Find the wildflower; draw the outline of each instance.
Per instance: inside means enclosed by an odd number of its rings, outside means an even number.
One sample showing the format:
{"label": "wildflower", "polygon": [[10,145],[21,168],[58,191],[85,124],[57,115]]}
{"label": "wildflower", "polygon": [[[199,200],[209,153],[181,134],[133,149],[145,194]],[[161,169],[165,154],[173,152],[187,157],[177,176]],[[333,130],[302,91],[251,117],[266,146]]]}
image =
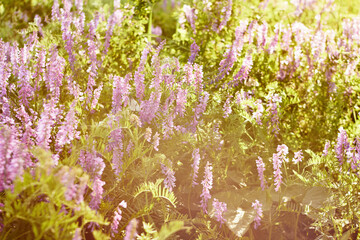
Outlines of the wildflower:
{"label": "wildflower", "polygon": [[191,53],[191,55],[188,60],[189,63],[193,63],[197,55],[200,50],[199,46],[196,44],[195,39],[194,41],[191,45],[190,49]]}
{"label": "wildflower", "polygon": [[266,186],[266,181],[264,177],[265,165],[261,157],[258,157],[258,159],[256,161],[257,168],[260,181],[261,181],[261,186],[262,190],[264,190]]}
{"label": "wildflower", "polygon": [[202,198],[200,202],[203,209],[204,213],[207,213],[207,203],[208,201],[211,197],[210,193],[210,189],[212,189],[213,180],[212,169],[211,163],[207,162],[205,167],[204,178],[202,182],[201,183],[203,186],[203,190],[201,195],[199,196]]}
{"label": "wildflower", "polygon": [[350,145],[348,141],[348,136],[345,130],[341,127],[340,127],[337,139],[337,143],[335,149],[336,156],[341,164],[343,163],[344,154],[350,147]]}
{"label": "wildflower", "polygon": [[195,9],[190,7],[191,6],[185,5],[183,6],[183,10],[188,21],[194,33],[195,34],[196,34],[195,23],[195,22],[197,18],[196,13],[198,12]]}
{"label": "wildflower", "polygon": [[160,150],[158,149],[159,143],[159,134],[157,131],[153,137],[153,146],[156,151]]}
{"label": "wildflower", "polygon": [[256,201],[252,203],[252,206],[256,212],[256,214],[254,220],[255,221],[254,228],[257,229],[261,224],[261,219],[263,216],[262,204],[257,200],[254,200]]}
{"label": "wildflower", "polygon": [[275,189],[276,193],[280,188],[280,186],[282,181],[281,170],[281,166],[282,162],[278,155],[277,154],[273,154],[273,158],[274,180],[274,184],[276,188]]}
{"label": "wildflower", "polygon": [[14,130],[9,127],[5,126],[0,129],[0,192],[6,189],[12,188],[12,183],[16,177],[21,175],[23,171],[23,164],[24,152],[22,149],[20,141],[17,138]]}
{"label": "wildflower", "polygon": [[127,206],[127,203],[123,200],[119,205],[114,213],[113,221],[112,222],[110,227],[111,229],[111,236],[114,237],[116,236],[114,235],[118,233],[118,227],[120,220],[121,222],[122,216],[122,212],[120,208],[120,206],[124,208],[128,207]]}
{"label": "wildflower", "polygon": [[99,207],[100,202],[103,196],[102,197],[103,191],[103,185],[105,185],[105,182],[103,181],[98,177],[96,177],[94,181],[92,186],[93,190],[93,191],[91,194],[92,198],[89,204],[89,206],[93,209],[98,209]]}
{"label": "wildflower", "polygon": [[216,81],[217,81],[225,77],[232,68],[237,59],[239,52],[241,52],[243,45],[243,36],[246,30],[248,22],[246,21],[241,21],[239,26],[236,28],[235,33],[235,39],[232,45],[231,46],[224,55],[224,59],[220,61],[219,74]]}
{"label": "wildflower", "polygon": [[171,192],[176,185],[175,183],[176,179],[174,174],[175,174],[173,170],[165,165],[161,163],[161,165],[162,173],[167,176],[166,177],[164,181],[165,188],[169,189]]}
{"label": "wildflower", "polygon": [[258,109],[254,112],[253,113],[253,118],[255,118],[257,123],[257,124],[262,125],[261,117],[262,117],[264,110],[264,106],[263,108],[262,102],[259,98],[255,103],[255,104],[257,108]]}
{"label": "wildflower", "polygon": [[136,230],[138,222],[138,220],[134,218],[134,219],[131,220],[127,226],[126,229],[124,240],[134,240],[137,236],[138,235]]}
{"label": "wildflower", "polygon": [[288,153],[288,147],[284,144],[280,145],[277,148],[277,150],[279,158],[281,158],[282,161],[289,162],[289,160],[286,156]]}
{"label": "wildflower", "polygon": [[130,90],[131,88],[129,83],[131,78],[131,74],[127,74],[124,78],[116,76],[113,76],[113,84],[114,90],[113,88],[112,105],[112,112],[115,114],[122,109],[122,105],[127,106],[129,102],[129,96]]}
{"label": "wildflower", "polygon": [[232,82],[230,83],[233,85],[237,85],[240,81],[242,84],[243,80],[247,79],[252,68],[253,63],[251,54],[247,54],[244,60],[241,68],[237,74],[235,76]]}
{"label": "wildflower", "polygon": [[219,202],[216,198],[214,198],[213,203],[213,207],[215,211],[215,216],[218,222],[220,222],[220,227],[224,222],[225,224],[226,220],[223,215],[227,210],[227,204],[223,202]]}
{"label": "wildflower", "polygon": [[223,117],[226,118],[231,114],[232,110],[230,105],[230,101],[231,97],[232,96],[228,97],[223,107],[224,115]]}
{"label": "wildflower", "polygon": [[145,136],[144,136],[146,140],[146,141],[150,143],[151,141],[152,129],[149,127],[147,127],[145,132]]}
{"label": "wildflower", "polygon": [[145,100],[141,102],[140,109],[140,118],[142,123],[151,123],[151,121],[155,118],[160,106],[161,92],[162,91],[157,91],[151,93],[149,100]]}
{"label": "wildflower", "polygon": [[192,167],[194,171],[193,173],[193,177],[192,186],[194,186],[198,184],[196,181],[197,176],[199,168],[199,164],[201,159],[199,152],[199,151],[198,147],[197,149],[194,149],[192,154],[193,162],[191,165],[191,167]]}
{"label": "wildflower", "polygon": [[178,115],[183,116],[185,111],[185,104],[187,100],[187,89],[185,89],[179,88],[176,99],[176,105],[175,110]]}
{"label": "wildflower", "polygon": [[302,161],[303,159],[302,150],[298,151],[294,153],[293,163],[297,164],[298,163]]}
{"label": "wildflower", "polygon": [[227,23],[229,20],[231,15],[232,7],[232,0],[228,0],[227,6],[222,9],[221,11],[222,13],[220,19],[222,19],[222,20],[217,30],[217,33],[219,33]]}
{"label": "wildflower", "polygon": [[69,111],[66,115],[65,120],[62,124],[59,129],[59,131],[56,136],[57,141],[56,143],[58,152],[62,150],[60,149],[66,144],[70,144],[72,140],[79,138],[79,136],[80,132],[76,130],[78,125],[79,121],[76,116],[75,106],[77,101],[73,101],[73,102],[70,107]]}
{"label": "wildflower", "polygon": [[322,156],[327,156],[328,155],[328,151],[330,147],[330,141],[327,140],[325,144]]}

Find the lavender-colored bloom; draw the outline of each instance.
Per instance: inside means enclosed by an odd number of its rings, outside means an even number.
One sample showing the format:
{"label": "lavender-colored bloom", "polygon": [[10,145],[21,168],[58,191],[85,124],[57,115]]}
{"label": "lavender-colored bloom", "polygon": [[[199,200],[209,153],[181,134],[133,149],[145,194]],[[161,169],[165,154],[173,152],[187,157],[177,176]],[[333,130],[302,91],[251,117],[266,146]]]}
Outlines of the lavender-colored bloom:
{"label": "lavender-colored bloom", "polygon": [[151,121],[155,118],[160,106],[161,93],[160,91],[158,92],[152,92],[150,96],[149,100],[145,100],[141,102],[140,109],[141,109],[139,115],[140,113],[140,118],[142,123],[151,123]]}
{"label": "lavender-colored bloom", "polygon": [[258,25],[257,32],[257,48],[261,47],[263,50],[266,44],[267,38],[267,36],[268,26],[266,22],[263,22],[263,24],[259,26]]}
{"label": "lavender-colored bloom", "polygon": [[144,137],[146,140],[146,141],[150,143],[151,141],[152,129],[149,127],[147,127],[146,130]]}
{"label": "lavender-colored bloom", "polygon": [[196,44],[195,39],[194,41],[191,45],[190,49],[191,53],[191,55],[188,60],[189,63],[193,63],[197,55],[200,50],[199,46]]}
{"label": "lavender-colored bloom", "polygon": [[52,19],[53,21],[58,20],[60,20],[59,4],[58,0],[54,0],[54,2],[52,8]]}
{"label": "lavender-colored bloom", "polygon": [[220,19],[222,19],[222,20],[217,30],[217,34],[218,33],[222,30],[229,20],[231,16],[232,8],[232,0],[228,0],[227,6],[222,9],[221,11],[222,13]]}
{"label": "lavender-colored bloom", "polygon": [[49,103],[45,103],[44,105],[44,109],[40,116],[36,130],[36,144],[46,149],[49,149],[49,145],[51,134],[52,128],[55,123],[60,111],[56,106],[56,104],[55,99],[51,99]]}
{"label": "lavender-colored bloom", "polygon": [[294,153],[293,163],[296,164],[300,162],[302,162],[303,159],[302,150],[298,151]]}
{"label": "lavender-colored bloom", "polygon": [[262,123],[261,119],[263,115],[264,109],[263,104],[262,106],[262,102],[259,98],[255,103],[255,104],[257,108],[257,110],[253,112],[253,118],[255,118],[257,123],[257,124],[262,125]]}
{"label": "lavender-colored bloom", "polygon": [[121,222],[122,216],[122,212],[120,208],[120,206],[124,208],[128,207],[127,206],[127,203],[123,200],[119,205],[114,213],[114,215],[113,220],[110,227],[111,229],[111,237],[115,237],[115,233],[116,235],[118,232],[118,228],[120,220]]}
{"label": "lavender-colored bloom", "polygon": [[65,60],[61,57],[58,54],[56,47],[54,46],[50,51],[51,56],[49,60],[46,65],[47,70],[45,79],[44,79],[48,90],[54,98],[58,100],[60,96],[60,88],[62,85],[62,81],[64,76]]}
{"label": "lavender-colored bloom", "polygon": [[225,224],[226,220],[223,215],[227,210],[227,204],[223,202],[219,202],[216,198],[214,198],[213,203],[213,207],[215,211],[215,214],[214,214],[218,222],[220,222],[220,227],[224,222]]}
{"label": "lavender-colored bloom", "polygon": [[112,163],[112,167],[116,176],[119,176],[122,170],[122,166],[123,164],[122,160],[123,156],[123,138],[122,129],[120,128],[116,128],[110,133],[109,140],[108,149],[109,151],[113,151]]}
{"label": "lavender-colored bloom", "polygon": [[235,39],[232,45],[231,46],[224,55],[224,59],[220,62],[219,72],[218,76],[216,80],[217,81],[225,77],[225,76],[232,68],[237,59],[239,52],[241,52],[243,45],[243,36],[247,28],[248,21],[241,21],[239,26],[236,28],[235,33]]}
{"label": "lavender-colored bloom", "polygon": [[89,206],[93,209],[98,209],[102,198],[103,198],[102,193],[103,195],[103,187],[105,184],[104,180],[103,182],[99,177],[96,177],[94,181],[92,186],[93,190],[91,194],[92,199],[91,200],[89,204]]}
{"label": "lavender-colored bloom", "polygon": [[278,43],[278,39],[279,33],[281,30],[281,24],[276,24],[275,27],[275,34],[271,42],[268,50],[269,54],[273,54],[276,49],[276,47]]}
{"label": "lavender-colored bloom", "polygon": [[280,188],[280,186],[282,182],[281,167],[282,163],[281,159],[277,154],[273,154],[273,159],[274,179],[275,191],[277,192]]}
{"label": "lavender-colored bloom", "polygon": [[142,99],[144,95],[145,88],[144,81],[144,75],[142,72],[144,71],[144,67],[147,59],[147,56],[149,52],[149,47],[146,47],[142,52],[142,54],[138,68],[134,75],[134,80],[136,92],[136,95],[137,99],[142,100]]}
{"label": "lavender-colored bloom", "polygon": [[25,155],[20,142],[17,138],[14,130],[9,127],[5,126],[0,129],[0,192],[7,189],[11,189],[13,187],[12,184],[16,177],[21,175],[23,171],[23,159]]}
{"label": "lavender-colored bloom", "polygon": [[284,144],[280,145],[278,145],[277,150],[278,153],[277,154],[282,161],[289,162],[289,159],[286,157],[288,153],[288,147]]}
{"label": "lavender-colored bloom", "polygon": [[259,158],[256,160],[256,162],[258,173],[259,179],[260,179],[262,191],[263,190],[266,188],[266,181],[264,177],[265,165],[261,157],[257,157]]}
{"label": "lavender-colored bloom", "polygon": [[277,94],[270,94],[268,97],[268,102],[267,107],[268,105],[267,112],[268,110],[270,117],[271,115],[271,124],[269,124],[268,129],[272,128],[272,132],[276,132],[275,133],[276,136],[279,132],[279,126],[278,107],[278,103],[281,102],[281,97]]}
{"label": "lavender-colored bloom", "polygon": [[79,136],[80,132],[76,130],[78,125],[79,121],[76,116],[75,106],[77,101],[73,101],[72,105],[70,107],[69,111],[66,116],[65,120],[62,124],[59,129],[59,131],[56,136],[57,141],[56,143],[58,152],[62,150],[61,149],[65,144],[69,144],[75,139],[79,138]]}
{"label": "lavender-colored bloom", "polygon": [[348,141],[348,136],[345,130],[341,127],[340,127],[337,139],[337,141],[335,149],[336,156],[340,163],[341,166],[343,163],[344,156],[346,152],[350,147],[350,145]]}
{"label": "lavender-colored bloom", "polygon": [[127,106],[129,101],[129,96],[131,88],[130,84],[131,74],[127,74],[124,79],[123,77],[113,76],[113,87],[112,108],[112,112],[115,114],[121,110],[122,109],[122,105]]}
{"label": "lavender-colored bloom", "polygon": [[230,102],[231,96],[229,96],[226,101],[223,107],[224,115],[223,117],[226,118],[232,113],[232,109],[230,105]]}
{"label": "lavender-colored bloom", "polygon": [[128,154],[129,155],[130,155],[130,151],[133,149],[134,145],[135,144],[131,141],[133,140],[130,140],[127,146],[126,151]]}
{"label": "lavender-colored bloom", "polygon": [[212,167],[211,163],[207,162],[205,168],[204,174],[204,178],[202,182],[201,183],[203,186],[203,190],[200,196],[201,197],[201,201],[200,201],[202,209],[203,209],[204,213],[207,213],[207,203],[210,198],[211,200],[210,189],[212,189],[213,180]]}
{"label": "lavender-colored bloom", "polygon": [[103,86],[103,83],[100,83],[100,86],[94,91],[94,95],[91,103],[91,109],[95,109],[96,105],[97,106],[100,96]]}
{"label": "lavender-colored bloom", "polygon": [[136,239],[137,235],[138,235],[136,230],[138,222],[138,220],[134,218],[134,219],[131,220],[127,226],[126,229],[124,240],[132,240]]}
{"label": "lavender-colored bloom", "polygon": [[201,158],[199,153],[199,149],[197,148],[198,149],[194,149],[192,154],[193,164],[192,162],[191,166],[193,169],[194,170],[193,175],[192,185],[193,187],[198,184],[196,181],[197,175],[199,170],[199,166]]}
{"label": "lavender-colored bloom", "polygon": [[330,141],[327,140],[325,144],[322,156],[327,156],[328,154],[328,153],[330,146]]}
{"label": "lavender-colored bloom", "polygon": [[19,64],[18,73],[19,82],[18,85],[20,88],[19,93],[20,101],[23,105],[28,106],[29,102],[29,100],[33,97],[34,93],[34,90],[30,83],[31,77],[31,73],[29,69],[27,68],[28,62],[30,59],[29,54],[29,50],[26,44],[23,49],[21,51],[21,56]]}
{"label": "lavender-colored bloom", "polygon": [[242,66],[238,73],[235,75],[234,80],[230,83],[233,85],[237,85],[240,81],[242,84],[243,80],[247,79],[252,68],[253,63],[252,56],[252,55],[248,53],[245,58],[243,62]]}
{"label": "lavender-colored bloom", "polygon": [[196,9],[194,8],[189,7],[191,6],[185,5],[183,6],[183,10],[188,21],[192,29],[194,34],[196,34],[195,23],[195,22],[197,18],[196,13]]}
{"label": "lavender-colored bloom", "polygon": [[178,115],[183,116],[185,111],[185,105],[187,101],[187,89],[178,88],[178,90],[176,98],[176,106],[175,108],[176,114],[180,114]]}
{"label": "lavender-colored bloom", "polygon": [[252,203],[252,206],[256,212],[256,214],[254,220],[255,221],[254,228],[257,229],[261,224],[261,219],[263,216],[262,204],[257,200],[254,200],[256,201]]}
{"label": "lavender-colored bloom", "polygon": [[176,186],[175,182],[176,180],[175,176],[175,172],[169,167],[161,163],[161,167],[162,173],[167,177],[164,180],[164,184],[165,188],[169,189],[169,191],[172,191],[175,186]]}
{"label": "lavender-colored bloom", "polygon": [[157,131],[153,137],[153,144],[154,150],[158,151],[160,149],[158,149],[160,137],[159,139],[159,134]]}

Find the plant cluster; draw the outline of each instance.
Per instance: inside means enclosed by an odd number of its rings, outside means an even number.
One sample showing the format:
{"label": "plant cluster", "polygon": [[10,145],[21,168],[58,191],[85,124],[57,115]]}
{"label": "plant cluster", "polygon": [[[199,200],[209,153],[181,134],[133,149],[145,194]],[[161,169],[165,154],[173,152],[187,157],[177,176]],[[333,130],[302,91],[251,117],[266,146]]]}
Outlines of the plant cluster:
{"label": "plant cluster", "polygon": [[348,238],[359,239],[360,193],[360,87],[359,67],[360,39],[360,19],[352,15],[356,10],[349,6],[348,15],[333,14],[345,9],[334,0],[248,1],[226,0],[151,1],[89,0],[0,1],[0,239],[11,239],[285,239]]}

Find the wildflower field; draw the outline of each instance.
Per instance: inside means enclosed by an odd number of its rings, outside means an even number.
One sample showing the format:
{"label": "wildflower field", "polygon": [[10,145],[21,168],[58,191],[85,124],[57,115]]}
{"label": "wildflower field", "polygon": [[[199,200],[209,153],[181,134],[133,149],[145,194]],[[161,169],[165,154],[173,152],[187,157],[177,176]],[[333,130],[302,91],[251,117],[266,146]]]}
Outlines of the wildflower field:
{"label": "wildflower field", "polygon": [[265,239],[271,240],[360,239],[360,9],[358,0],[128,0],[0,0],[0,239],[18,240],[167,239]]}

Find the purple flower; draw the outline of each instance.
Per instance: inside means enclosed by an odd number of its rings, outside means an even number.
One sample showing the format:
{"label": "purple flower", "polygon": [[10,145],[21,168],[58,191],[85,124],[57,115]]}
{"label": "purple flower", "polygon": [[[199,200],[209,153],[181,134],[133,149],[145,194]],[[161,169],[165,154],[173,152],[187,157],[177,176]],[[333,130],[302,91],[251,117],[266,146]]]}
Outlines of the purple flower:
{"label": "purple flower", "polygon": [[191,45],[190,49],[191,53],[191,55],[188,60],[189,63],[193,63],[197,55],[200,50],[199,46],[196,44],[195,39],[194,41]]}
{"label": "purple flower", "polygon": [[96,105],[97,106],[100,96],[103,86],[103,83],[100,83],[99,87],[94,91],[94,95],[91,103],[91,109],[95,109]]}
{"label": "purple flower", "polygon": [[267,98],[268,98],[267,111],[268,111],[270,116],[271,116],[271,120],[269,125],[268,127],[269,129],[272,128],[272,132],[275,132],[275,136],[279,133],[280,129],[279,128],[278,106],[278,103],[281,102],[281,97],[277,94],[272,94],[274,93],[270,94],[269,94]]}
{"label": "purple flower", "polygon": [[294,153],[293,163],[296,164],[300,162],[302,162],[303,159],[302,150],[298,151]]}
{"label": "purple flower", "polygon": [[256,214],[254,220],[255,221],[254,228],[257,229],[261,224],[261,219],[263,216],[262,204],[257,200],[254,200],[256,201],[252,203],[252,206],[256,212]]}
{"label": "purple flower", "polygon": [[141,109],[139,114],[142,123],[151,123],[151,121],[155,118],[160,106],[161,92],[162,91],[159,91],[155,92],[151,92],[151,94],[149,100],[144,100],[141,102],[140,109]]}
{"label": "purple flower", "polygon": [[146,140],[146,141],[150,143],[151,141],[152,129],[149,127],[147,127],[145,133],[144,137]]}
{"label": "purple flower", "polygon": [[282,163],[281,159],[277,154],[273,154],[273,159],[274,179],[275,191],[277,192],[280,188],[282,182],[281,167]]}
{"label": "purple flower", "polygon": [[238,82],[243,82],[243,80],[247,79],[252,68],[253,63],[251,54],[247,54],[244,60],[241,68],[237,74],[234,77],[233,81],[228,84],[233,86],[238,84]]}
{"label": "purple flower", "polygon": [[40,116],[36,130],[36,144],[46,149],[49,149],[49,145],[51,134],[52,128],[55,123],[57,118],[60,113],[60,110],[56,107],[56,103],[54,98],[52,98],[49,102],[44,104],[44,108]]}
{"label": "purple flower", "polygon": [[136,92],[136,95],[137,99],[142,100],[142,99],[144,95],[145,88],[144,81],[144,75],[142,72],[144,71],[144,67],[147,59],[147,56],[149,52],[149,47],[146,47],[142,52],[142,54],[138,68],[135,72],[134,76],[134,80]]}
{"label": "purple flower", "polygon": [[159,134],[157,131],[153,137],[153,146],[156,151],[160,150],[158,149],[160,137],[159,139]]}
{"label": "purple flower", "polygon": [[262,191],[263,190],[266,188],[266,181],[264,177],[265,165],[261,157],[257,157],[259,158],[256,160],[256,162],[258,173],[259,179],[260,179]]}
{"label": "purple flower", "polygon": [[289,159],[286,157],[288,153],[288,147],[284,144],[280,145],[278,145],[277,150],[278,153],[277,154],[278,156],[282,161],[289,162]]}
{"label": "purple flower", "polygon": [[70,107],[69,111],[66,115],[65,120],[60,127],[58,132],[56,136],[57,141],[56,143],[57,147],[57,151],[59,151],[60,152],[62,147],[66,144],[70,144],[72,140],[79,138],[79,136],[80,132],[76,130],[78,125],[79,121],[76,116],[75,106],[76,104],[76,100],[74,100]]}
{"label": "purple flower", "polygon": [[4,190],[12,188],[12,183],[17,176],[21,176],[23,169],[23,159],[25,155],[23,149],[19,140],[18,140],[14,130],[6,126],[6,125],[0,128],[0,193]]}
{"label": "purple flower", "polygon": [[183,10],[188,21],[192,29],[194,34],[196,34],[195,23],[195,22],[197,18],[196,13],[196,9],[194,8],[189,7],[191,6],[185,5],[183,6]]}
{"label": "purple flower", "polygon": [[202,182],[201,183],[203,186],[203,190],[200,196],[201,197],[201,201],[200,202],[203,209],[204,213],[207,213],[207,203],[210,198],[211,200],[210,189],[212,189],[213,180],[212,169],[211,163],[207,162],[205,168],[204,174],[204,178]]}
{"label": "purple flower", "polygon": [[335,149],[336,156],[342,166],[343,162],[344,155],[346,152],[350,147],[350,145],[348,141],[348,136],[345,130],[341,127],[340,127],[337,139],[337,141]]}
{"label": "purple flower", "polygon": [[176,98],[176,105],[175,109],[176,113],[180,115],[180,116],[184,116],[185,109],[185,105],[187,101],[187,89],[178,88],[178,90]]}
{"label": "purple flower", "polygon": [[235,33],[235,39],[232,45],[231,46],[224,55],[224,59],[220,61],[219,73],[217,78],[216,81],[218,81],[224,78],[232,68],[237,59],[239,52],[241,52],[243,45],[243,36],[247,28],[248,21],[240,21],[240,26],[236,28]]}
{"label": "purple flower", "polygon": [[56,47],[53,47],[50,51],[51,56],[46,65],[46,76],[44,80],[48,90],[55,99],[59,99],[60,95],[60,88],[62,85],[62,81],[64,77],[65,60],[61,57],[58,54]]}
{"label": "purple flower", "polygon": [[199,153],[199,149],[197,148],[198,149],[194,149],[192,154],[193,164],[192,162],[191,166],[193,169],[194,170],[193,175],[192,186],[194,186],[198,184],[196,181],[197,176],[199,168],[199,166],[201,158]]}
{"label": "purple flower", "polygon": [[217,30],[217,33],[219,33],[227,23],[229,20],[231,16],[232,8],[232,0],[228,0],[227,6],[222,9],[221,11],[222,13],[220,19],[222,19],[222,20]]}
{"label": "purple flower", "polygon": [[137,235],[138,235],[136,230],[138,222],[139,221],[135,218],[131,220],[127,226],[126,229],[124,240],[132,240],[136,239]]}
{"label": "purple flower", "polygon": [[129,83],[131,78],[131,74],[127,74],[124,78],[116,76],[113,76],[113,87],[112,108],[112,112],[115,114],[122,109],[122,105],[127,106],[129,102],[129,96],[131,88],[130,84]]}
{"label": "purple flower", "polygon": [[232,113],[232,110],[230,104],[230,100],[232,96],[229,96],[226,101],[223,107],[224,115],[223,117],[226,118]]}
{"label": "purple flower", "polygon": [[328,151],[330,147],[330,141],[327,140],[325,144],[322,156],[327,156],[328,155]]}
{"label": "purple flower", "polygon": [[170,190],[168,191],[172,191],[173,189],[176,185],[175,183],[176,179],[174,174],[176,173],[169,167],[161,163],[161,165],[162,173],[167,176],[166,177],[164,180],[165,189],[166,188]]}
{"label": "purple flower", "polygon": [[89,206],[93,209],[98,209],[102,198],[103,198],[102,193],[103,195],[103,185],[105,185],[105,182],[103,181],[98,177],[96,177],[94,181],[92,186],[93,190],[91,194],[92,199],[91,200],[89,204]]}
{"label": "purple flower", "polygon": [[227,204],[223,202],[219,202],[216,198],[214,198],[213,203],[213,207],[215,211],[215,214],[214,214],[218,222],[220,222],[220,227],[224,222],[225,224],[226,220],[223,215],[227,210]]}
{"label": "purple flower", "polygon": [[59,4],[58,0],[54,0],[54,2],[52,8],[52,19],[53,21],[58,20],[60,20]]}
{"label": "purple flower", "polygon": [[124,208],[128,207],[127,206],[127,203],[123,200],[119,205],[114,213],[114,215],[113,220],[110,227],[111,229],[111,236],[114,237],[116,236],[114,235],[118,233],[118,228],[120,220],[121,222],[122,216],[122,212],[120,208],[120,206]]}
{"label": "purple flower", "polygon": [[264,109],[263,104],[262,106],[262,102],[259,98],[255,103],[255,104],[257,108],[257,110],[253,112],[253,118],[255,118],[257,123],[257,124],[262,125],[262,123],[261,119],[263,115]]}

